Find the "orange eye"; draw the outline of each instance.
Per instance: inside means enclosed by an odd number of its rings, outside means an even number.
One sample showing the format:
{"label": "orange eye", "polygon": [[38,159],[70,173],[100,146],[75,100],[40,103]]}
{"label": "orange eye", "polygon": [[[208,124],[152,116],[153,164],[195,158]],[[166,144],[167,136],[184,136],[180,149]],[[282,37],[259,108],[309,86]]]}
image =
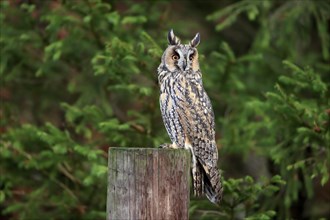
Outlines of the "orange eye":
{"label": "orange eye", "polygon": [[173,61],[174,60],[178,60],[179,58],[179,56],[175,54],[175,55],[172,56]]}

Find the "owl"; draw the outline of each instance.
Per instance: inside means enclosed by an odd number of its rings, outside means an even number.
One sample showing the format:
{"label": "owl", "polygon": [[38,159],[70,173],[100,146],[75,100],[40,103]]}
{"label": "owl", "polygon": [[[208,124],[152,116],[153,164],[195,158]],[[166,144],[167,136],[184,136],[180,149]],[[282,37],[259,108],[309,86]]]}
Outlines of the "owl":
{"label": "owl", "polygon": [[222,186],[220,178],[220,173],[217,167],[218,155],[218,151],[215,139],[215,128],[214,115],[210,100],[203,86],[202,79],[202,74],[199,66],[197,46],[200,44],[200,36],[198,32],[189,44],[181,44],[179,38],[175,36],[173,30],[170,30],[168,34],[168,46],[164,52],[161,59],[161,63],[158,68],[158,81],[160,89],[160,108],[164,124],[172,143],[163,145],[160,147],[171,148],[183,148],[191,150],[192,160],[192,175],[194,195],[201,196],[205,194],[210,201],[218,205],[222,197]]}

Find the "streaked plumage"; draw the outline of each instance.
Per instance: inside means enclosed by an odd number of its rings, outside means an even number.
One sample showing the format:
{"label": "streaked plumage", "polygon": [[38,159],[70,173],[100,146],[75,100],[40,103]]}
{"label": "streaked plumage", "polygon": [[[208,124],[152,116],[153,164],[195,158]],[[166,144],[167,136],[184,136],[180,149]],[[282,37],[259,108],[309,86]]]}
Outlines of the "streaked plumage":
{"label": "streaked plumage", "polygon": [[160,107],[164,123],[171,140],[172,144],[165,147],[178,148],[186,148],[191,150],[192,156],[192,171],[194,194],[199,197],[205,193],[209,200],[215,203],[219,203],[222,196],[222,188],[219,171],[217,167],[218,151],[215,139],[215,132],[214,115],[210,100],[204,89],[202,82],[202,74],[199,68],[197,47],[200,41],[200,35],[198,34],[191,40],[189,44],[181,44],[179,38],[174,35],[173,30],[168,33],[168,40],[169,44],[162,57],[160,66],[158,68],[158,80],[160,88]]}

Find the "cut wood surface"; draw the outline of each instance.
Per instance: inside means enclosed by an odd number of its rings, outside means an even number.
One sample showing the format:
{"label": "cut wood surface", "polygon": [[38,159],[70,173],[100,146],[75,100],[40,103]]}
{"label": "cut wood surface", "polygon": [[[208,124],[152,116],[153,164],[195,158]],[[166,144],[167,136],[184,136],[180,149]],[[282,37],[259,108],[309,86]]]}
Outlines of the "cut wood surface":
{"label": "cut wood surface", "polygon": [[109,148],[108,171],[107,211],[107,220],[134,219],[148,219],[152,220],[159,219],[183,220],[188,219],[189,197],[190,163],[190,152],[183,149],[136,148]]}

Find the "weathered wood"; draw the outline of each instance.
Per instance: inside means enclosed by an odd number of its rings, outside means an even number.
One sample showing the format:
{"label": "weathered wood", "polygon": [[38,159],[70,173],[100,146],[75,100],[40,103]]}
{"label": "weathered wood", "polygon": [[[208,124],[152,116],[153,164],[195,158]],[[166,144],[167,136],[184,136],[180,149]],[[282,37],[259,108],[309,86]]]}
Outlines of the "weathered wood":
{"label": "weathered wood", "polygon": [[132,219],[142,219],[159,220],[163,219],[176,220],[188,220],[189,196],[190,162],[190,152],[182,149],[131,148],[109,148],[107,207],[107,220]]}

